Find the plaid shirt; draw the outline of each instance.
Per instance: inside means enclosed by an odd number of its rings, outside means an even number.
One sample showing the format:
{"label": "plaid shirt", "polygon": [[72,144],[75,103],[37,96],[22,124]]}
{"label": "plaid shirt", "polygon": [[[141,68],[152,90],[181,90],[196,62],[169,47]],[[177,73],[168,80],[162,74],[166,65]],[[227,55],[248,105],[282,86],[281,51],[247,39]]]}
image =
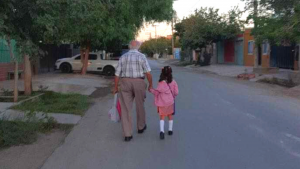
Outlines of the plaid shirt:
{"label": "plaid shirt", "polygon": [[117,66],[115,75],[119,77],[126,78],[144,78],[146,73],[151,71],[151,69],[147,60],[144,54],[141,53],[136,50],[130,50],[130,51],[122,56],[119,61],[118,66]]}

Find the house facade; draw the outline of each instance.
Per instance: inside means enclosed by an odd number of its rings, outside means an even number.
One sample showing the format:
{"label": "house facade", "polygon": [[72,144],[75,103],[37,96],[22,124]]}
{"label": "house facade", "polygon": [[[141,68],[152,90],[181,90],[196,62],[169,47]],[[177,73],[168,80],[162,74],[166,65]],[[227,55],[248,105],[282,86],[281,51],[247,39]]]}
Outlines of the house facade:
{"label": "house facade", "polygon": [[230,64],[248,66],[252,67],[265,68],[278,68],[295,70],[299,70],[299,62],[300,48],[298,44],[293,44],[282,46],[271,45],[266,41],[256,48],[255,45],[255,40],[251,33],[251,29],[246,29],[243,34],[237,36],[236,38],[222,41],[217,43],[217,47],[218,59],[217,63],[222,64]]}
{"label": "house facade", "polygon": [[229,64],[240,65],[244,65],[245,60],[244,55],[244,37],[242,33],[235,38],[218,42],[217,45],[217,63],[222,64]]}
{"label": "house facade", "polygon": [[[14,70],[14,64],[11,59],[9,49],[5,40],[1,39],[0,40],[0,81],[3,81],[8,79],[8,76],[9,72],[13,72]],[[16,52],[15,43],[13,40],[12,43],[13,51],[16,57],[18,57],[18,53]],[[19,64],[19,70],[23,70],[23,63]]]}

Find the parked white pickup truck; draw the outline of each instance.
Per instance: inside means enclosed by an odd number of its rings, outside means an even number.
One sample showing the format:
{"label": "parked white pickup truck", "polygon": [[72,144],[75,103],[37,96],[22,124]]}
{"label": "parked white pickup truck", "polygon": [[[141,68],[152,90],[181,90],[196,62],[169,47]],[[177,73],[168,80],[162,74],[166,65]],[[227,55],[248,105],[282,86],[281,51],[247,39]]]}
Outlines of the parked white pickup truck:
{"label": "parked white pickup truck", "polygon": [[[87,70],[87,71],[92,72],[103,72],[105,75],[109,76],[113,76],[115,72],[118,62],[117,60],[105,60],[102,53],[90,53],[88,62],[89,64]],[[81,57],[80,54],[79,54],[69,58],[58,59],[55,64],[55,68],[56,70],[60,70],[64,73],[70,73],[73,71],[80,71],[82,67]]]}

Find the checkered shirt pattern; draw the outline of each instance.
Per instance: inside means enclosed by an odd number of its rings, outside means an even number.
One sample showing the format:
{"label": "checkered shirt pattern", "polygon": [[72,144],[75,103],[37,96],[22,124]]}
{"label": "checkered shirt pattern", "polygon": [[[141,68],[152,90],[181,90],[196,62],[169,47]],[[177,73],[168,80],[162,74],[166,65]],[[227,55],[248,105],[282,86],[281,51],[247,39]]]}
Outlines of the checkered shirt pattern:
{"label": "checkered shirt pattern", "polygon": [[122,56],[121,57],[117,66],[115,75],[119,77],[126,78],[144,78],[146,73],[151,71],[149,64],[145,55],[141,53],[136,50],[131,50]]}

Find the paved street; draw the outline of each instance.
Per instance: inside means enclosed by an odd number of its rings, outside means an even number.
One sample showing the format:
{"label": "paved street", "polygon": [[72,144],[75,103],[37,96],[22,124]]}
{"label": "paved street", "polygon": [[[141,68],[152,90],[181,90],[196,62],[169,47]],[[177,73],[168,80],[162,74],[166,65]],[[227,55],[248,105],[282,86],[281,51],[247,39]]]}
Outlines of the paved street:
{"label": "paved street", "polygon": [[[110,122],[107,114],[112,102],[112,96],[101,99],[88,111],[86,115],[70,134],[64,142],[45,163],[42,169],[300,169],[300,101],[282,96],[274,96],[262,88],[256,88],[233,81],[197,73],[181,68],[174,68],[174,76],[179,85],[180,94],[176,100],[177,112],[174,122],[174,136],[167,136],[164,141],[159,140],[159,118],[157,114],[153,96],[148,94],[146,105],[148,130],[142,135],[135,134],[133,140],[128,143],[123,142],[121,125]],[[155,84],[158,79],[161,66],[154,61],[150,61],[152,67]]]}

